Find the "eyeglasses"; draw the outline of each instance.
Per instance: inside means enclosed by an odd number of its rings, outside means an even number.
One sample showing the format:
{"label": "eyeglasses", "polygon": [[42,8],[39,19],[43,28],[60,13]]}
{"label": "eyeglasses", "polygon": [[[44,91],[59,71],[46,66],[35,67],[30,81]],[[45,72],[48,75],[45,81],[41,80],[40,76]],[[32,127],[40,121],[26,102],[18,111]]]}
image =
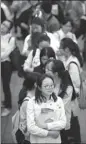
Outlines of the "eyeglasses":
{"label": "eyeglasses", "polygon": [[49,89],[54,88],[54,84],[50,85],[47,85],[43,86],[44,88]]}

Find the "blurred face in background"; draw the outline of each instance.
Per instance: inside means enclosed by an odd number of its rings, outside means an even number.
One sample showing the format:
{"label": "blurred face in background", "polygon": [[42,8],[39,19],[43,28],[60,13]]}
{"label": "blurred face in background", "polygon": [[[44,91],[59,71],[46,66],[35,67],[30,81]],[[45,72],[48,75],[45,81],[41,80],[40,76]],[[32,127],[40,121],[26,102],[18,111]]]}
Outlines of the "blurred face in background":
{"label": "blurred face in background", "polygon": [[36,24],[32,24],[31,29],[31,33],[33,33],[37,32],[42,33],[42,29],[41,25]]}
{"label": "blurred face in background", "polygon": [[53,78],[54,76],[54,75],[52,71],[52,62],[48,62],[50,63],[47,63],[45,69],[45,73],[51,75]]}
{"label": "blurred face in background", "polygon": [[72,25],[70,21],[68,22],[62,26],[63,31],[66,33],[71,32],[72,28]]}
{"label": "blurred face in background", "polygon": [[33,6],[35,6],[38,2],[38,0],[30,0],[30,4]]}
{"label": "blurred face in background", "polygon": [[45,65],[46,64],[48,60],[48,56],[43,56],[42,55],[41,60],[42,65]]}
{"label": "blurred face in background", "polygon": [[57,72],[54,73],[52,70],[52,66],[53,64],[54,63],[51,62],[47,63],[45,69],[45,73],[53,77],[55,83],[56,79],[60,78],[59,77]]}
{"label": "blurred face in background", "polygon": [[63,43],[61,41],[60,46],[60,51],[61,55],[65,57],[65,58],[68,57],[69,53],[69,48],[68,47],[64,49],[63,48]]}
{"label": "blurred face in background", "polygon": [[48,41],[44,41],[44,40],[40,42],[39,41],[39,46],[40,50],[45,47],[49,47],[50,46],[50,42]]}

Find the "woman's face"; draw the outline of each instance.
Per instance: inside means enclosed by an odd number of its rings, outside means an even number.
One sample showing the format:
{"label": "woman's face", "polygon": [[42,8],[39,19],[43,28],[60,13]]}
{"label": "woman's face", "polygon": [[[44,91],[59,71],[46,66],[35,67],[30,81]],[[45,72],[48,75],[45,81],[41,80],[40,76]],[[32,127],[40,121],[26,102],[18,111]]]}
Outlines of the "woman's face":
{"label": "woman's face", "polygon": [[42,27],[40,25],[36,24],[32,24],[31,31],[33,33],[37,32],[42,33]]}
{"label": "woman's face", "polygon": [[48,96],[49,96],[53,93],[54,89],[54,83],[52,79],[48,77],[46,77],[42,82],[41,90],[43,95],[47,97]]}
{"label": "woman's face", "polygon": [[41,58],[41,62],[44,66],[48,60],[48,56],[42,56]]}
{"label": "woman's face", "polygon": [[71,22],[67,22],[64,26],[63,24],[63,30],[67,33],[71,31],[72,29],[72,27]]}
{"label": "woman's face", "polygon": [[39,48],[41,49],[45,47],[49,47],[50,45],[49,41],[41,41],[39,44]]}
{"label": "woman's face", "polygon": [[52,62],[51,62],[47,64],[46,63],[45,72],[46,73],[52,76],[53,77],[54,77],[54,73],[52,71]]}
{"label": "woman's face", "polygon": [[5,34],[9,32],[10,24],[10,22],[6,21],[4,21],[1,25],[1,33],[4,33]]}
{"label": "woman's face", "polygon": [[62,42],[61,42],[59,50],[60,50],[60,54],[63,56],[67,57],[68,53],[66,48],[64,49],[63,50],[63,46]]}

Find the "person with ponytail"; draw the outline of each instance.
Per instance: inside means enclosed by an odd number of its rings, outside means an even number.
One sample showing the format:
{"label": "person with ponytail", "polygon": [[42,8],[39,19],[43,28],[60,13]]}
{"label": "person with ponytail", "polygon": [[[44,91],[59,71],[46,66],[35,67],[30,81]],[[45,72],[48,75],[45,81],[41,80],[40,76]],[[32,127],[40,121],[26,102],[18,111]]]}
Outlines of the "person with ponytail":
{"label": "person with ponytail", "polygon": [[[80,96],[81,84],[81,79],[80,77],[82,70],[83,63],[82,58],[79,51],[78,45],[69,38],[65,38],[61,40],[60,49],[61,54],[65,56],[65,62],[64,62],[66,70],[68,70],[69,73],[74,87],[74,89],[77,95],[76,99],[71,102],[72,117],[71,121],[72,119],[72,132],[71,132],[75,137],[77,143],[81,141],[80,134],[80,129],[78,117],[79,108],[78,97]],[[75,134],[75,128],[76,126],[76,131],[77,131]],[[77,136],[76,134],[77,132]]]}
{"label": "person with ponytail", "polygon": [[80,73],[82,69],[83,64],[82,57],[81,57],[78,45],[74,42],[73,41],[73,40],[69,38],[65,38],[61,40],[60,49],[61,54],[65,56],[65,60],[64,65],[65,63],[65,68],[68,70],[72,80],[76,93],[78,93],[79,95],[80,91]]}
{"label": "person with ponytail", "polygon": [[58,96],[62,98],[64,104],[65,110],[67,121],[67,123],[65,129],[61,131],[61,136],[63,144],[64,143],[69,144],[68,137],[69,137],[69,133],[71,126],[71,101],[73,101],[76,97],[73,85],[69,74],[67,70],[66,71],[63,63],[63,62],[59,60],[51,59],[53,60],[50,60],[46,63],[45,70],[46,73],[52,75],[54,79],[55,86],[54,91],[56,94],[56,96]]}

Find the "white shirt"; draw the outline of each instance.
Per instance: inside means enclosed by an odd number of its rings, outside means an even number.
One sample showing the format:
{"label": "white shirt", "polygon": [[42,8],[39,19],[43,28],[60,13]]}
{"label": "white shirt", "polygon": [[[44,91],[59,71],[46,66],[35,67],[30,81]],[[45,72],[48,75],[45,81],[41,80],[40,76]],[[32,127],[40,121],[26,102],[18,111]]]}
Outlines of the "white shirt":
{"label": "white shirt", "polygon": [[[29,52],[30,52],[29,48],[31,45],[31,34],[29,35],[25,38],[24,45],[22,53],[22,55],[24,55],[28,56]],[[53,49],[55,52],[56,53],[58,49],[58,44],[59,44],[57,40],[55,39],[53,34],[48,32],[45,33],[49,36],[50,40],[50,45]]]}
{"label": "white shirt", "polygon": [[[77,63],[77,65],[75,64],[74,63],[70,64],[70,67],[69,67],[69,73],[72,81],[72,80],[75,90],[77,93],[80,93],[80,73],[79,73],[79,70],[81,71],[81,67],[80,67],[80,64],[77,58],[73,56],[70,56],[67,61],[66,60],[64,64],[65,64],[65,68],[68,70],[68,67],[70,62],[74,62]],[[78,65],[78,67],[77,66]],[[79,69],[78,69],[79,68]]]}
{"label": "white shirt", "polygon": [[62,29],[58,30],[58,31],[53,33],[53,34],[55,38],[58,43],[58,48],[59,50],[61,40],[66,37],[71,38],[76,44],[77,42],[77,40],[75,34],[71,33],[73,32],[69,32],[66,34],[64,33]]}
{"label": "white shirt", "polygon": [[[66,92],[66,93],[63,99],[62,98],[63,101],[65,110],[67,121],[65,129],[67,130],[70,129],[71,125],[70,126],[71,120],[71,100],[73,92],[73,90],[72,86],[68,86]],[[59,88],[56,87],[54,90],[54,91],[56,94],[57,96],[59,92]]]}
{"label": "white shirt", "polygon": [[33,71],[34,68],[40,65],[40,49],[37,49],[34,57],[33,56],[33,50],[31,50],[26,60],[25,61],[24,66],[23,67],[24,71]]}
{"label": "white shirt", "polygon": [[[27,110],[27,128],[29,133],[30,131],[30,142],[33,143],[61,143],[61,142],[60,133],[58,137],[58,138],[55,139],[47,136],[48,135],[48,131],[51,130],[61,130],[65,128],[66,124],[66,118],[65,114],[64,105],[61,98],[59,96],[57,100],[55,103],[52,99],[50,100],[45,103],[44,102],[40,104],[35,103],[35,98],[30,99],[29,103],[28,101]],[[43,129],[37,126],[36,121],[37,120],[41,120],[42,122],[43,118],[40,117],[40,114],[42,114],[42,110],[45,108],[52,109],[54,114],[54,116],[50,118],[53,120],[53,121],[49,123],[48,121],[47,126],[48,130]],[[46,121],[46,116],[45,119]]]}
{"label": "white shirt", "polygon": [[[13,36],[9,33],[5,35],[1,35],[1,62],[7,61],[11,61],[10,60],[9,56],[12,51],[14,50],[15,46],[15,37],[11,37]],[[9,41],[9,39],[10,39],[10,40]]]}

